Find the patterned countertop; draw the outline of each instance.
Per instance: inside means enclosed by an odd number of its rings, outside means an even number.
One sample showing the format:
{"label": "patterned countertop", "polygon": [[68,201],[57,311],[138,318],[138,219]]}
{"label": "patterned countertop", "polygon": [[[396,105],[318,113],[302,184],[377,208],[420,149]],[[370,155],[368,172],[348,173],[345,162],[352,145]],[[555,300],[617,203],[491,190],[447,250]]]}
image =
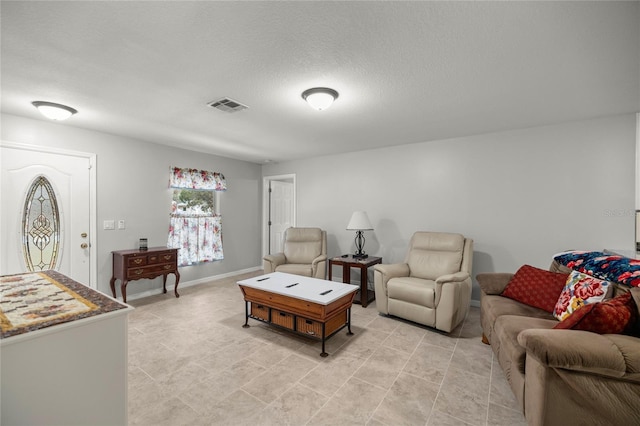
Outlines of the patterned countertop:
{"label": "patterned countertop", "polygon": [[127,308],[129,307],[56,271],[51,270],[47,271],[0,276],[0,338],[5,338],[37,330],[59,324],[77,320]]}

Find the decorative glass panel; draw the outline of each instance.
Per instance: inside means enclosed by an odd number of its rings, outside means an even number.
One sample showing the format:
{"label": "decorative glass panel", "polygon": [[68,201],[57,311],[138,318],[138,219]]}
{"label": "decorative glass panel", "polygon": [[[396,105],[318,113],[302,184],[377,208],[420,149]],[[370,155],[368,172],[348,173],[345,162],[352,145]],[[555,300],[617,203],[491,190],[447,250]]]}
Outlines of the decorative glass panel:
{"label": "decorative glass panel", "polygon": [[22,218],[22,245],[24,258],[28,271],[35,271],[55,269],[60,250],[60,216],[56,198],[53,188],[47,178],[39,175],[32,184],[26,196]]}

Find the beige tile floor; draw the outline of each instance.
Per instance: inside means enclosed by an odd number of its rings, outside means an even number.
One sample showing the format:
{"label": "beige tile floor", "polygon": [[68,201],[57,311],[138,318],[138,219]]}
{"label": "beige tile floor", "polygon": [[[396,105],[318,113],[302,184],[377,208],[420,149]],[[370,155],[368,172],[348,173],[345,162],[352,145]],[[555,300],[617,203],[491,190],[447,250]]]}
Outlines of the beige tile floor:
{"label": "beige tile floor", "polygon": [[464,323],[449,335],[400,320],[378,315],[374,302],[366,308],[354,304],[352,311],[352,336],[346,336],[346,328],[327,341],[328,358],[320,358],[320,343],[250,320],[250,328],[244,329],[244,305],[236,280],[259,274],[242,275],[182,289],[180,298],[176,299],[172,293],[131,301],[136,310],[129,315],[129,424],[134,425],[352,425],[526,425],[512,393],[489,347],[480,342],[479,308],[472,308]]}

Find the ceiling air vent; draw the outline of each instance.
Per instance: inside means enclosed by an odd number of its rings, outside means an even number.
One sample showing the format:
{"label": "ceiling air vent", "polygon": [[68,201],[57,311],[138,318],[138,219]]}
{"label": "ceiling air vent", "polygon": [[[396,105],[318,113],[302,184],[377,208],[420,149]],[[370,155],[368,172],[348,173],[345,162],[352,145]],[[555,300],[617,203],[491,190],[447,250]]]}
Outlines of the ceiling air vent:
{"label": "ceiling air vent", "polygon": [[207,105],[213,108],[215,108],[225,112],[234,113],[248,108],[248,106],[242,104],[229,98],[221,98],[221,99],[214,101],[209,102]]}

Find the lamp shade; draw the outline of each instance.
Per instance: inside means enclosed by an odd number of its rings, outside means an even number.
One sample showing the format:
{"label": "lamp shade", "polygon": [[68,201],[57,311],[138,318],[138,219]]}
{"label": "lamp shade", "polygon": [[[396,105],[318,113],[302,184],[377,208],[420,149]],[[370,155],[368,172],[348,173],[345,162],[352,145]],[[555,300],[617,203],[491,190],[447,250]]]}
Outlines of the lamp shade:
{"label": "lamp shade", "polygon": [[373,230],[373,228],[366,212],[364,211],[355,211],[352,215],[346,229],[349,230]]}

